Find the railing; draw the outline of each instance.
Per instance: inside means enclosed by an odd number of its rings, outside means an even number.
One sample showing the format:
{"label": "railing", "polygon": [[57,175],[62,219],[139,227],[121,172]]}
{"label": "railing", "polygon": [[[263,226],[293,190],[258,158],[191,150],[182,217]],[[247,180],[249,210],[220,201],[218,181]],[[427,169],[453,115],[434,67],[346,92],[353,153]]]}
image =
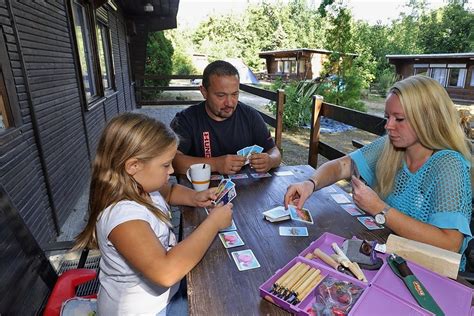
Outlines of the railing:
{"label": "railing", "polygon": [[[202,79],[202,75],[175,75],[171,76],[153,75],[145,75],[140,77],[136,78],[135,86],[136,100],[138,106],[149,105],[180,105],[195,104],[203,101],[203,99],[185,100],[176,100],[148,99],[144,98],[144,92],[169,91],[194,91],[199,90],[199,86],[194,84],[175,86],[144,86],[144,80],[163,80],[182,79],[193,80]],[[260,111],[259,112],[265,122],[269,125],[275,128],[275,145],[282,151],[282,146],[283,114],[285,98],[284,90],[279,90],[275,92],[262,89],[246,84],[240,84],[240,90],[241,90],[268,100],[276,102],[276,116],[274,117]]]}
{"label": "railing", "polygon": [[[311,126],[308,161],[308,164],[316,168],[319,154],[330,160],[336,159],[347,154],[325,143],[320,141],[319,137],[320,133],[320,122],[321,116],[329,118],[380,136],[385,134],[385,119],[377,116],[350,109],[340,106],[324,102],[322,96],[317,95],[313,97],[313,104]],[[359,149],[362,145],[358,140],[352,140],[352,144]]]}

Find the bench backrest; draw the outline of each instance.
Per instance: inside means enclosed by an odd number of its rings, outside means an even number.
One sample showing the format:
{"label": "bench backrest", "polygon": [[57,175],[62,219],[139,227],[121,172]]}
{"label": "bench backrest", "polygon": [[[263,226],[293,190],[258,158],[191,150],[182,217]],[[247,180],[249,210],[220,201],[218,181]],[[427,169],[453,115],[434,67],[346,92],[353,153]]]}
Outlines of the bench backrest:
{"label": "bench backrest", "polygon": [[312,105],[313,105],[312,112],[311,128],[309,149],[308,164],[316,168],[319,154],[330,160],[336,159],[347,154],[325,143],[320,141],[320,122],[321,116],[323,116],[334,120],[380,136],[385,134],[385,119],[377,116],[354,110],[340,106],[324,102],[322,96],[317,95],[313,96]]}

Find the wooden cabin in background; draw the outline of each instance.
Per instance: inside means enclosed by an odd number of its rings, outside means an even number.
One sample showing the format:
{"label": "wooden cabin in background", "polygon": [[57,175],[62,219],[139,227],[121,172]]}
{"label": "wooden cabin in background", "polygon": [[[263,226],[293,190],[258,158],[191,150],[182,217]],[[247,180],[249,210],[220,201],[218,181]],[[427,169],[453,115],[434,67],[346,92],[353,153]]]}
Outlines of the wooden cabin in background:
{"label": "wooden cabin in background", "polygon": [[387,55],[388,62],[395,66],[397,75],[402,79],[413,75],[420,74],[429,76],[440,82],[446,89],[448,93],[455,103],[464,104],[474,104],[474,53],[457,53],[435,54],[405,55]]}
{"label": "wooden cabin in background", "polygon": [[[318,49],[299,48],[297,49],[266,51],[259,52],[259,58],[264,58],[266,63],[266,76],[271,80],[280,77],[286,80],[292,79],[295,80],[315,79],[321,76],[324,64],[333,52],[328,50]],[[358,56],[355,54],[347,54],[345,55],[353,57]]]}
{"label": "wooden cabin in background", "polygon": [[[100,134],[106,122],[118,114],[135,109],[134,78],[144,74],[147,36],[149,32],[175,28],[179,0],[85,0],[29,1],[5,0],[0,2],[0,183],[2,202],[8,199],[8,204],[0,203],[1,259],[0,279],[2,289],[26,289],[37,298],[45,297],[49,290],[46,286],[45,268],[35,261],[38,257],[32,250],[36,244],[43,248],[60,234],[60,228],[72,211],[74,205],[86,186],[90,175],[90,166]],[[40,302],[30,299],[23,305],[22,298],[2,292],[0,299],[0,314],[32,315],[36,313]],[[32,235],[33,242],[24,243],[19,238]]]}

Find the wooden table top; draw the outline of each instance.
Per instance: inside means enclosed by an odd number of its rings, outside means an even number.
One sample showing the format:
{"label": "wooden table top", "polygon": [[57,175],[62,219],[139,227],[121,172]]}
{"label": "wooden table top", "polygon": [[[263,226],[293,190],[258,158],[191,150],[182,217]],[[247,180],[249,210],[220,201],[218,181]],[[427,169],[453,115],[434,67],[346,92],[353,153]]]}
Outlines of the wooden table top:
{"label": "wooden table top", "polygon": [[[271,171],[272,178],[253,179],[250,175],[251,169],[243,169],[240,173],[247,172],[249,179],[235,179],[237,196],[233,201],[233,216],[238,232],[245,244],[244,246],[226,249],[217,236],[202,260],[187,276],[188,305],[190,315],[289,315],[286,311],[262,299],[259,294],[259,286],[285,265],[326,231],[347,238],[355,237],[384,242],[389,233],[388,229],[369,231],[352,216],[345,211],[332,199],[328,190],[323,189],[315,193],[306,201],[305,206],[313,216],[314,224],[291,221],[272,223],[264,220],[262,212],[283,204],[284,195],[289,184],[307,179],[315,170],[308,164],[298,166],[283,166]],[[183,207],[182,222],[183,237],[186,238],[202,222],[206,215],[205,209],[198,208]],[[232,251],[251,249],[262,267],[253,270],[239,271],[230,254]],[[309,237],[284,237],[279,235],[279,226],[304,226],[308,228]],[[273,172],[290,170],[295,175],[287,176],[276,176]],[[191,186],[185,177],[180,177],[180,183]],[[339,194],[346,192],[334,185]],[[212,181],[210,186],[217,186],[219,181]]]}

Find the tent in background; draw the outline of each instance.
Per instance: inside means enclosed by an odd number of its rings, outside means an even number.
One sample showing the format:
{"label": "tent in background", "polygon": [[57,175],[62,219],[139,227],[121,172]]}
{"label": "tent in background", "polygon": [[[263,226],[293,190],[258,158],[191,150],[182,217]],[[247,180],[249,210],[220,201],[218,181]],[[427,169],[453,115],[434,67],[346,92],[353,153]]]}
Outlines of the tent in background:
{"label": "tent in background", "polygon": [[245,83],[258,84],[259,82],[255,75],[245,63],[239,58],[228,58],[224,60],[230,63],[235,67],[236,67],[239,73],[240,81],[240,83]]}

